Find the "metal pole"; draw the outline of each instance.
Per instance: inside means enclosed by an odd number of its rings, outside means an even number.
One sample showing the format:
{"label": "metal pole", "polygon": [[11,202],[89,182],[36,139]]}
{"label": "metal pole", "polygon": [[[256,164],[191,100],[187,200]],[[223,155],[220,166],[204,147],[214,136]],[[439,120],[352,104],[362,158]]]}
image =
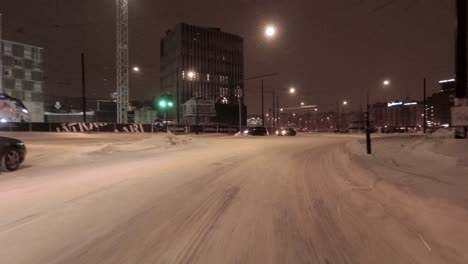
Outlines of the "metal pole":
{"label": "metal pole", "polygon": [[81,53],[81,60],[82,78],[82,102],[83,118],[83,122],[85,123],[87,122],[86,111],[86,89],[86,85],[85,66],[85,57],[84,53]]}
{"label": "metal pole", "polygon": [[167,107],[165,110],[165,119],[166,129],[166,133],[169,133],[169,127],[167,113]]}
{"label": "metal pole", "polygon": [[179,77],[179,70],[177,66],[176,71],[176,98],[175,103],[176,109],[177,121],[177,125],[181,124],[180,123],[180,115],[179,110],[180,112],[179,101],[179,81],[178,83]]}
{"label": "metal pole", "polygon": [[280,118],[281,116],[280,105],[279,96],[276,96],[276,114],[275,127],[278,127],[278,129],[281,125],[280,121],[281,122]]}
{"label": "metal pole", "polygon": [[273,121],[274,123],[277,117],[276,116],[276,110],[275,112],[276,106],[275,101],[276,99],[275,92],[274,88],[272,94],[273,104],[273,108],[274,110],[272,118],[273,118]]}
{"label": "metal pole", "polygon": [[242,106],[241,101],[241,97],[240,93],[238,97],[239,109],[239,133],[242,133]]}
{"label": "metal pole", "polygon": [[339,133],[339,101],[337,101],[336,106],[336,128]]}
{"label": "metal pole", "polygon": [[198,104],[198,95],[195,100],[196,104],[196,121],[195,119],[196,125],[195,127],[196,131],[196,135],[200,134],[199,133],[198,128],[199,119]]}
{"label": "metal pole", "polygon": [[269,126],[272,130],[273,127],[274,115],[274,113],[271,108],[270,108],[268,112],[269,116]]}
{"label": "metal pole", "polygon": [[[454,107],[464,106],[468,105],[467,92],[467,57],[468,53],[467,48],[467,32],[468,28],[467,21],[468,23],[467,12],[467,0],[457,0],[457,26],[456,49],[456,96],[454,104]],[[455,129],[455,138],[462,139],[467,139],[467,127],[460,127]]]}
{"label": "metal pole", "polygon": [[426,78],[424,78],[423,85],[423,133],[426,134],[427,130],[427,124],[426,107],[427,107],[426,104]]}
{"label": "metal pole", "polygon": [[261,83],[261,106],[262,110],[261,108],[262,118],[262,126],[266,125],[265,124],[264,119],[265,119],[264,110],[264,81],[262,78]]}
{"label": "metal pole", "polygon": [[366,114],[366,140],[367,154],[372,154],[371,140],[370,121],[370,113],[369,96],[369,92],[367,92],[367,99],[366,103],[367,107]]}

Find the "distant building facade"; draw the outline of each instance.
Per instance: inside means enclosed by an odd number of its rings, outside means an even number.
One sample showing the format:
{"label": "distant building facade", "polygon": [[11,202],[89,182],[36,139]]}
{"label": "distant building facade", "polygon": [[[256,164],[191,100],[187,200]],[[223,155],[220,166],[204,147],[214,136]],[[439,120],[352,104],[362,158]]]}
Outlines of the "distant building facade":
{"label": "distant building facade", "polygon": [[402,128],[400,127],[409,128],[420,128],[423,126],[423,122],[424,106],[422,102],[409,100],[407,101],[400,101],[384,103],[377,103],[371,106],[371,119],[377,128]]}
{"label": "distant building facade", "polygon": [[443,80],[439,82],[440,88],[440,92],[434,94],[427,98],[427,104],[426,111],[428,126],[431,127],[435,127],[451,125],[451,108],[454,104],[455,96],[455,79],[451,79],[449,80]]}
{"label": "distant building facade", "polygon": [[44,52],[43,48],[33,46],[14,42],[6,40],[1,40],[0,56],[2,65],[0,74],[1,80],[0,92],[5,93],[22,101],[29,111],[25,121],[38,122],[44,122]]}
{"label": "distant building facade", "polygon": [[[167,31],[166,35],[161,41],[160,57],[161,61],[161,92],[172,95],[176,102],[176,107],[171,115],[175,122],[180,124],[188,120],[184,117],[183,106],[187,101],[197,97],[204,100],[212,100],[218,104],[231,105],[238,105],[236,93],[239,88],[243,92],[244,84],[243,39],[239,36],[223,32],[218,28],[207,28],[184,24],[178,24],[174,29]],[[235,118],[231,117],[237,113],[225,113],[231,110],[238,111],[236,107],[222,107],[222,114],[218,114],[215,120],[226,122],[235,122]],[[224,114],[229,114],[229,118],[223,118]]]}

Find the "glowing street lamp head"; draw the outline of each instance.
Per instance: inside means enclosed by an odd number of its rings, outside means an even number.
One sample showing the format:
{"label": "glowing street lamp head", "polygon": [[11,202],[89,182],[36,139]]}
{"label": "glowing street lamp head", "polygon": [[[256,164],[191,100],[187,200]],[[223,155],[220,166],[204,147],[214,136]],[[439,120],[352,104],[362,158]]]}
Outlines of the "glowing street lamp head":
{"label": "glowing street lamp head", "polygon": [[383,85],[387,86],[390,85],[390,81],[389,80],[385,80],[383,83]]}
{"label": "glowing street lamp head", "polygon": [[301,102],[301,106],[304,106],[306,104],[303,102]]}
{"label": "glowing street lamp head", "polygon": [[279,110],[282,112],[285,110],[282,108]]}
{"label": "glowing street lamp head", "polygon": [[188,76],[190,79],[194,78],[195,74],[193,71],[189,71],[191,72],[188,72]]}
{"label": "glowing street lamp head", "polygon": [[277,31],[275,26],[270,25],[265,28],[265,35],[270,38],[271,38],[275,36]]}
{"label": "glowing street lamp head", "polygon": [[134,66],[136,67],[133,67],[133,71],[136,72],[140,72],[140,68],[138,66]]}
{"label": "glowing street lamp head", "polygon": [[347,101],[343,101],[343,105],[348,105],[348,102]]}
{"label": "glowing street lamp head", "polygon": [[289,89],[289,93],[291,94],[295,94],[296,90],[294,87],[292,87]]}

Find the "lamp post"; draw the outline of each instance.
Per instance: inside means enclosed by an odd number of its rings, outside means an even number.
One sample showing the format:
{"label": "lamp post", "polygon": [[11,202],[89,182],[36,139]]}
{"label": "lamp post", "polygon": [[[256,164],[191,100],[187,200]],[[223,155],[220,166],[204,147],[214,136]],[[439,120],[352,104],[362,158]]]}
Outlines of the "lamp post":
{"label": "lamp post", "polygon": [[[366,95],[366,140],[366,145],[367,153],[368,155],[372,154],[371,136],[370,119],[370,98],[369,100],[370,92],[368,88]],[[390,85],[390,81],[388,80],[384,80],[383,82],[383,86],[388,86]]]}
{"label": "lamp post", "polygon": [[[338,100],[336,103],[336,128],[339,133],[340,129],[340,120],[339,115],[340,117],[339,108],[340,104]],[[342,102],[343,107],[344,106],[348,105],[348,100],[347,102],[346,100]]]}

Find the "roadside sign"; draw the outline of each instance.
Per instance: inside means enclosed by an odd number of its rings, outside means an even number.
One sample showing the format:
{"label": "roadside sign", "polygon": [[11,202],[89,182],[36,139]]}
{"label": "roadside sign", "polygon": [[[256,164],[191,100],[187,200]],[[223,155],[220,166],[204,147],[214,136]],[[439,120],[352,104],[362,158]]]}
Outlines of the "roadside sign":
{"label": "roadside sign", "polygon": [[451,108],[452,126],[457,127],[461,127],[468,126],[468,106],[456,106],[458,107],[453,107]]}
{"label": "roadside sign", "polygon": [[164,124],[163,120],[160,119],[156,119],[154,122],[154,126],[156,129],[160,129],[164,128]]}

